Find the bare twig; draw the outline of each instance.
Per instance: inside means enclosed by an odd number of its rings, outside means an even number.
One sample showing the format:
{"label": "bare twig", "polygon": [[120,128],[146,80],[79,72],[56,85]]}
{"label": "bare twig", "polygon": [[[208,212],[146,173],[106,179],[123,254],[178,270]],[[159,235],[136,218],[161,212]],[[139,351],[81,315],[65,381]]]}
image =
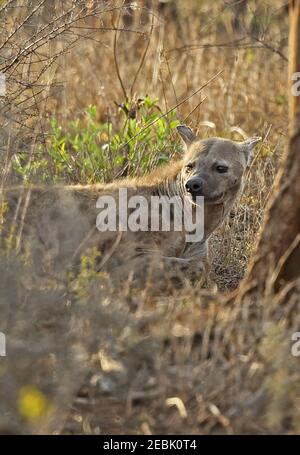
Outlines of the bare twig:
{"label": "bare twig", "polygon": [[136,72],[132,83],[130,93],[132,98],[133,95],[133,92],[134,86],[136,82],[142,68],[144,64],[145,60],[150,44],[154,26],[154,16],[152,13],[151,20],[151,25],[149,34],[147,44],[144,51],[138,68]]}
{"label": "bare twig", "polygon": [[117,23],[117,26],[115,27],[116,31],[114,35],[113,49],[114,55],[114,60],[117,76],[124,95],[126,102],[128,99],[127,93],[126,91],[120,72],[117,55],[117,33],[118,33],[117,29],[119,28],[120,14],[119,12]]}
{"label": "bare twig", "polygon": [[194,96],[206,87],[218,77],[223,71],[224,70],[220,70],[219,72],[212,77],[204,84],[190,95],[186,97],[181,101],[161,115],[147,125],[143,128],[135,135],[129,139],[126,143],[122,145],[122,147],[126,146],[128,144],[146,130],[152,126],[162,118],[166,117],[169,114],[183,104]]}

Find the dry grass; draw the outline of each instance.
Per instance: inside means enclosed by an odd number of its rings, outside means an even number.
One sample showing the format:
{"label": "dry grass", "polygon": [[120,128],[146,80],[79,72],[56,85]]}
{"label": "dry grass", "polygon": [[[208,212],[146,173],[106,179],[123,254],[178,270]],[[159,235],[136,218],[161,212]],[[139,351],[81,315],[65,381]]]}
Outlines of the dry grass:
{"label": "dry grass", "polygon": [[[285,142],[287,130],[286,74],[287,62],[280,54],[286,55],[287,18],[281,1],[249,2],[243,28],[238,31],[233,27],[235,12],[223,2],[171,1],[160,11],[156,1],[153,16],[150,3],[138,1],[130,16],[119,9],[85,18],[72,29],[43,47],[43,51],[59,53],[63,43],[69,43],[70,36],[76,40],[63,57],[59,56],[40,77],[47,90],[37,101],[40,111],[28,110],[28,117],[22,113],[17,136],[14,129],[16,112],[10,98],[6,98],[2,105],[6,126],[3,142],[2,185],[8,185],[12,178],[11,158],[25,149],[34,163],[37,144],[47,131],[47,119],[55,114],[64,124],[80,115],[89,103],[96,105],[98,121],[110,119],[117,129],[121,124],[119,111],[115,103],[149,94],[165,112],[195,91],[221,69],[223,73],[202,91],[177,108],[177,118],[193,126],[201,137],[216,135],[238,139],[248,135],[261,135],[264,139],[255,156],[247,179],[245,192],[230,217],[214,236],[211,242],[215,278],[222,292],[214,293],[190,284],[182,289],[169,288],[163,295],[154,298],[150,283],[142,294],[129,286],[113,290],[108,275],[95,273],[90,262],[83,262],[79,278],[57,280],[50,276],[43,282],[31,276],[30,262],[5,249],[1,252],[0,329],[8,335],[8,357],[0,360],[0,432],[126,433],[299,433],[299,361],[290,354],[291,334],[299,329],[299,282],[275,296],[271,289],[254,301],[226,301],[226,291],[236,288],[243,277],[262,223],[264,210]],[[32,78],[32,67],[21,61],[17,75]],[[40,408],[34,412],[32,401],[38,392]],[[47,1],[39,19],[43,23],[47,18]],[[103,30],[111,27],[131,29],[126,32]],[[18,100],[29,99],[27,92],[18,95]],[[5,31],[11,30],[12,22],[7,20]],[[157,150],[149,150],[155,163]],[[90,0],[90,9],[101,3]]]}

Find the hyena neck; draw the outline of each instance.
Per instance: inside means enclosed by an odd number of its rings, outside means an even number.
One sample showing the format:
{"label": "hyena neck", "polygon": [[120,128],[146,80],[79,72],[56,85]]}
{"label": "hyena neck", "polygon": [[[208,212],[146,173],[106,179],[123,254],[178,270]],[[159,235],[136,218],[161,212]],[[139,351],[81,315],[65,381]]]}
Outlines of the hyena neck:
{"label": "hyena neck", "polygon": [[146,176],[142,178],[142,183],[148,185],[153,188],[153,193],[163,196],[183,196],[184,191],[182,186],[181,179],[182,161],[174,161],[169,164],[160,167],[153,172]]}
{"label": "hyena neck", "polygon": [[176,176],[174,177],[169,177],[161,182],[158,186],[158,194],[162,196],[167,196],[171,198],[171,197],[176,196],[182,198],[183,198],[184,194],[184,189],[181,182],[180,176]]}
{"label": "hyena neck", "polygon": [[211,235],[222,223],[229,213],[234,203],[235,198],[231,198],[225,202],[218,204],[205,204],[204,200],[204,232],[205,240],[207,240]]}

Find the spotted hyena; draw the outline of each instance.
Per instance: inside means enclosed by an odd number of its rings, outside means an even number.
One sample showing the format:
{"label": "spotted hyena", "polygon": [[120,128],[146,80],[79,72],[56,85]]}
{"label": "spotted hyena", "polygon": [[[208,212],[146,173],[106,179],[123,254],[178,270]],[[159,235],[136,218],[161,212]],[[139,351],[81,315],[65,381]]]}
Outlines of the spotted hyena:
{"label": "spotted hyena", "polygon": [[[109,270],[118,280],[124,277],[149,274],[149,264],[153,264],[152,270],[172,270],[178,266],[187,275],[199,276],[208,272],[208,240],[217,227],[223,222],[243,188],[243,176],[250,161],[251,152],[260,138],[255,136],[241,143],[216,137],[200,140],[188,126],[181,125],[176,128],[183,141],[185,150],[180,160],[173,161],[143,177],[119,180],[106,185],[99,184],[63,186],[64,185],[7,188],[2,195],[2,209],[4,222],[2,233],[7,238],[13,231],[14,245],[18,252],[30,249],[32,260],[37,272],[43,275],[50,267],[52,272],[61,274],[76,265],[81,256],[92,249],[99,252],[96,266],[98,270]],[[159,230],[121,231],[117,228],[113,231],[100,232],[96,224],[99,213],[97,206],[100,197],[109,196],[118,204],[121,188],[126,189],[127,197],[142,196],[148,201],[154,196],[177,197],[177,201],[184,200],[189,202],[193,208],[197,205],[197,197],[202,197],[204,201],[203,211],[204,215],[203,236],[196,241],[187,240],[185,228],[178,232],[173,229],[165,231]]]}

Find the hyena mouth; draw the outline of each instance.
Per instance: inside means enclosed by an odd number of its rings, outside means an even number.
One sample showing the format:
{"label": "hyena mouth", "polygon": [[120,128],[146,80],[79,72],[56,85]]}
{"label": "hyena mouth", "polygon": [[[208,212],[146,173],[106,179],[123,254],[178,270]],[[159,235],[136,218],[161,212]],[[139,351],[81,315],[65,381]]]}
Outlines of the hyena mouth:
{"label": "hyena mouth", "polygon": [[219,204],[223,202],[224,196],[224,192],[222,192],[214,196],[210,197],[205,197],[204,195],[204,203],[213,204]]}
{"label": "hyena mouth", "polygon": [[202,196],[200,197],[204,197],[204,203],[209,204],[219,204],[223,202],[224,196],[224,191],[212,196],[205,196],[201,190],[201,192],[193,191],[187,191],[188,196],[191,198],[194,203],[197,203],[197,197]]}
{"label": "hyena mouth", "polygon": [[[204,196],[204,203],[209,204],[219,204],[223,202],[224,196],[224,192],[222,192],[214,196]],[[194,193],[190,193],[192,199],[194,203],[196,203],[198,194]]]}

